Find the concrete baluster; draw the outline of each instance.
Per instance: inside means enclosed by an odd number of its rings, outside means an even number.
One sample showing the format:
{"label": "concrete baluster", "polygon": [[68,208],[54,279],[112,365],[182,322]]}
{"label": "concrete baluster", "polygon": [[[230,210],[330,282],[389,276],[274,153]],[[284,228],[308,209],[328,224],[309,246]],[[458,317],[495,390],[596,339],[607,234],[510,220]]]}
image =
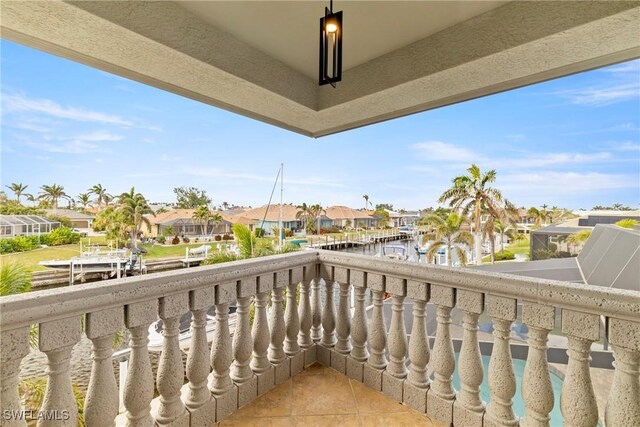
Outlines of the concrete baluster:
{"label": "concrete baluster", "polygon": [[[0,399],[3,411],[9,411],[8,414],[19,414],[23,409],[18,387],[21,361],[29,352],[29,331],[28,327],[17,329],[0,331],[0,356],[1,360],[0,377]],[[12,427],[27,427],[26,421],[18,416],[5,416],[5,414],[0,414],[3,426]]]}
{"label": "concrete baluster", "polygon": [[377,391],[382,391],[382,378],[383,372],[387,366],[387,360],[385,354],[386,342],[387,344],[383,305],[385,286],[384,277],[377,274],[367,273],[367,285],[372,291],[372,300],[373,308],[372,315],[369,326],[369,339],[370,355],[363,368],[364,384]]}
{"label": "concrete baluster", "polygon": [[407,352],[407,346],[406,329],[404,315],[404,301],[406,294],[406,280],[394,277],[386,277],[386,291],[393,295],[391,320],[388,337],[389,363],[386,370],[383,374],[382,390],[385,395],[397,401],[402,402],[403,398],[404,381],[408,373],[405,363]]}
{"label": "concrete baluster", "polygon": [[623,426],[640,425],[640,324],[633,322],[614,319],[609,319],[609,330],[608,337],[614,351],[615,360],[614,364],[615,368],[614,378],[605,410],[605,422],[607,426]]}
{"label": "concrete baluster", "polygon": [[300,330],[298,336],[298,343],[301,348],[306,349],[313,345],[313,340],[311,336],[311,329],[313,321],[311,307],[311,297],[310,293],[312,280],[311,282],[303,281],[300,287],[300,303],[299,308]]}
{"label": "concrete baluster", "polygon": [[323,330],[322,337],[320,344],[326,348],[331,348],[335,346],[336,342],[336,335],[335,330],[336,320],[334,296],[334,284],[333,280],[325,279],[325,298],[322,316],[322,326]]}
{"label": "concrete baluster", "polygon": [[516,317],[516,299],[488,295],[488,313],[493,322],[494,329],[493,333],[494,341],[489,367],[488,377],[490,390],[490,401],[486,410],[484,425],[493,426],[518,426],[518,421],[513,412],[513,398],[516,388],[515,375],[512,362],[510,346],[510,334],[511,326]]}
{"label": "concrete baluster", "polygon": [[215,287],[210,287],[189,292],[189,307],[192,316],[191,327],[191,341],[186,364],[186,375],[189,381],[185,404],[190,414],[191,425],[199,425],[206,422],[206,418],[215,419],[215,403],[207,386],[207,381],[210,370],[206,327],[207,323],[207,311],[215,302]]}
{"label": "concrete baluster", "polygon": [[156,384],[160,395],[159,399],[160,403],[156,417],[157,425],[180,425],[184,423],[188,424],[189,416],[181,399],[181,388],[183,384],[185,374],[179,342],[179,332],[180,318],[188,309],[188,293],[182,293],[160,298],[159,309],[159,316],[163,322],[163,346],[158,366]]}
{"label": "concrete baluster", "polygon": [[438,421],[446,425],[451,425],[453,417],[453,405],[455,397],[455,391],[452,384],[452,376],[455,367],[454,350],[450,333],[451,311],[455,303],[455,289],[437,285],[431,285],[431,300],[437,307],[436,311],[437,329],[431,359],[434,372],[434,379],[427,394],[427,406],[429,414]]}
{"label": "concrete baluster", "polygon": [[284,351],[289,356],[293,356],[299,352],[300,350],[297,339],[298,334],[300,330],[300,324],[298,316],[298,312],[296,299],[297,287],[298,283],[291,283],[287,285],[287,302],[285,310],[286,330],[286,336],[284,344]]}
{"label": "concrete baluster", "polygon": [[[54,321],[41,323],[39,327],[39,349],[46,354],[48,361],[48,379],[45,394],[40,411],[48,415],[38,419],[37,427],[62,426],[78,426],[78,412],[72,386],[70,367],[71,353],[74,345],[79,341],[81,332],[81,320],[78,316]],[[64,419],[55,420],[56,417]]]}
{"label": "concrete baluster", "polygon": [[350,355],[347,359],[346,375],[360,382],[364,382],[364,365],[370,355],[367,346],[367,339],[368,335],[366,310],[365,306],[366,284],[366,273],[359,271],[350,270],[350,281],[354,288],[354,293],[355,305],[351,328],[351,335],[352,349]]}
{"label": "concrete baluster", "polygon": [[272,366],[268,359],[267,352],[269,345],[270,336],[266,310],[268,295],[267,291],[256,294],[255,303],[255,315],[252,329],[253,347],[252,358],[250,364],[251,369],[256,373],[262,373]]}
{"label": "concrete baluster", "polygon": [[114,426],[114,418],[118,415],[119,405],[118,387],[115,378],[112,359],[113,350],[112,348],[115,335],[124,325],[124,307],[90,313],[86,314],[85,327],[86,335],[92,342],[92,368],[84,405],[84,417],[86,425],[101,427]]}
{"label": "concrete baluster", "polygon": [[420,412],[425,413],[426,411],[427,393],[430,386],[430,380],[427,374],[427,365],[430,359],[430,354],[428,336],[426,326],[426,305],[428,298],[428,287],[426,283],[411,281],[407,281],[407,295],[413,300],[413,317],[411,335],[410,334],[408,356],[410,361],[408,377],[403,386],[403,402],[407,405]]}
{"label": "concrete baluster", "polygon": [[230,333],[229,328],[229,305],[227,302],[216,304],[216,323],[210,356],[210,363],[212,367],[212,374],[209,381],[208,387],[214,396],[220,396],[230,391],[233,386],[230,376],[230,366],[233,360],[233,353]]}
{"label": "concrete baluster", "polygon": [[268,351],[268,355],[269,361],[275,365],[282,363],[287,358],[283,349],[283,344],[285,337],[286,330],[283,306],[283,288],[274,288],[272,295],[272,302],[270,322],[270,343]]}
{"label": "concrete baluster", "polygon": [[484,308],[484,295],[477,292],[458,290],[456,304],[458,308],[464,312],[463,323],[463,339],[458,362],[458,370],[460,378],[461,386],[454,403],[453,425],[482,426],[484,406],[480,398],[480,387],[483,377],[483,366],[477,334],[478,328],[478,319]]}
{"label": "concrete baluster", "polygon": [[350,353],[352,348],[350,341],[351,325],[349,301],[349,293],[350,287],[349,283],[344,283],[340,282],[339,303],[338,314],[336,323],[337,341],[335,348],[336,351],[342,354],[346,354]]}
{"label": "concrete baluster", "polygon": [[158,319],[157,300],[129,304],[125,308],[125,326],[130,330],[130,344],[131,351],[125,384],[124,397],[124,405],[126,409],[127,426],[134,427],[147,427],[155,423],[150,412],[150,403],[153,398],[154,390],[154,384],[148,349],[148,330],[151,323]]}
{"label": "concrete baluster", "polygon": [[311,305],[312,317],[311,338],[314,342],[318,342],[322,337],[322,311],[320,289],[322,279],[318,278],[314,278],[311,282]]}
{"label": "concrete baluster", "polygon": [[547,358],[547,344],[549,331],[553,329],[555,324],[555,307],[524,301],[523,306],[523,323],[529,328],[529,336],[528,343],[529,347],[525,370],[522,380],[522,394],[525,405],[525,414],[520,424],[524,427],[548,427],[550,423],[550,413],[554,405],[554,396]]}
{"label": "concrete baluster", "polygon": [[562,331],[568,338],[568,352],[569,359],[560,398],[560,407],[564,418],[565,426],[596,426],[598,421],[598,410],[589,370],[590,354],[590,348],[592,343],[600,338],[600,316],[562,309]]}
{"label": "concrete baluster", "polygon": [[231,370],[231,377],[235,383],[242,384],[252,378],[252,371],[249,365],[252,352],[252,341],[249,318],[249,306],[253,297],[248,296],[237,298],[237,313],[236,327],[233,339],[233,351],[234,359]]}

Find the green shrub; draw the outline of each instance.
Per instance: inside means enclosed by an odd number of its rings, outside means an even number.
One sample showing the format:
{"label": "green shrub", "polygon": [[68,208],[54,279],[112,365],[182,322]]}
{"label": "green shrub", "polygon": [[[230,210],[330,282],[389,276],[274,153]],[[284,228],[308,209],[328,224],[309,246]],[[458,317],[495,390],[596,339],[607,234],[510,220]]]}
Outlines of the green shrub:
{"label": "green shrub", "polygon": [[166,240],[166,237],[162,235],[161,235],[156,238],[156,241],[161,244],[165,244]]}
{"label": "green shrub", "polygon": [[233,237],[226,233],[225,233],[222,238],[223,240],[227,241],[229,240],[233,240]]}
{"label": "green shrub", "polygon": [[629,219],[623,219],[619,221],[616,222],[615,225],[625,228],[632,229],[638,222],[637,220],[628,218]]}
{"label": "green shrub", "polygon": [[570,253],[572,252],[564,251],[558,251],[551,255],[552,258],[566,258],[574,256]]}
{"label": "green shrub", "polygon": [[218,242],[222,240],[222,236],[218,235],[217,234],[214,238],[215,241]]}
{"label": "green shrub", "polygon": [[29,251],[35,248],[35,247],[31,241],[27,236],[18,236],[12,239],[11,238],[13,248],[12,252],[24,252]]}
{"label": "green shrub", "polygon": [[175,245],[176,245],[180,243],[180,238],[177,236],[175,236],[172,240],[172,244]]}
{"label": "green shrub", "polygon": [[264,237],[265,233],[265,230],[263,228],[257,227],[256,229],[255,227],[254,235],[257,237]]}
{"label": "green shrub", "polygon": [[72,228],[72,224],[70,219],[68,217],[60,215],[52,214],[50,214],[45,217],[48,219],[55,222],[60,222],[61,226],[63,227]]}
{"label": "green shrub", "polygon": [[14,294],[18,294],[28,292],[31,288],[31,272],[22,265],[13,263],[3,262],[0,271],[0,296],[6,296]]}
{"label": "green shrub", "polygon": [[509,251],[505,250],[506,251],[500,251],[495,253],[494,258],[495,261],[498,261],[511,260],[515,259],[515,254]]}
{"label": "green shrub", "polygon": [[557,244],[553,243],[554,242],[549,242],[547,248],[550,252],[554,253],[556,252],[558,248]]}
{"label": "green shrub", "polygon": [[189,238],[185,236],[184,238],[183,236],[183,243],[189,243],[190,241],[190,239]]}
{"label": "green shrub", "polygon": [[205,260],[202,261],[201,265],[209,265],[227,262],[234,261],[239,259],[237,255],[231,253],[225,252],[219,252],[208,256]]}
{"label": "green shrub", "polygon": [[545,249],[540,249],[533,251],[533,253],[532,260],[545,260],[551,258],[552,254],[549,250]]}
{"label": "green shrub", "polygon": [[73,244],[80,242],[80,234],[73,232],[70,228],[62,227],[53,230],[49,235],[50,241],[49,245],[56,246],[56,245]]}
{"label": "green shrub", "polygon": [[13,248],[12,241],[14,239],[0,239],[0,254],[4,254],[13,252]]}

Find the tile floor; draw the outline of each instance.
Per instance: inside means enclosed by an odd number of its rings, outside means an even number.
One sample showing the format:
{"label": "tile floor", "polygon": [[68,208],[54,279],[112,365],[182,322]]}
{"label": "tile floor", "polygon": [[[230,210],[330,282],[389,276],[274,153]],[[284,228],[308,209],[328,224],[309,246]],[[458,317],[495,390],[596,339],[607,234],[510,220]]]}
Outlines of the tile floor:
{"label": "tile floor", "polygon": [[244,426],[271,427],[315,426],[319,427],[326,426],[336,427],[341,426],[391,426],[395,427],[412,426],[438,427],[440,424],[404,405],[400,404],[330,368],[315,364],[289,380],[273,389],[250,404],[238,410],[228,418],[218,423],[218,427]]}

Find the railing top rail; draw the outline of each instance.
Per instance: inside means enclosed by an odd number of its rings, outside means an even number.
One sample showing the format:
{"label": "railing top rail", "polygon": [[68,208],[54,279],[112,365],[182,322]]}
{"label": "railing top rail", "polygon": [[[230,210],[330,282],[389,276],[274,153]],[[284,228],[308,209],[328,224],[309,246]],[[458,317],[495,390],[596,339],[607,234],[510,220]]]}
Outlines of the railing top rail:
{"label": "railing top rail", "polygon": [[72,286],[4,297],[0,299],[0,330],[14,329],[29,325],[135,303],[177,293],[245,279],[256,276],[317,263],[319,254],[315,251],[299,252],[239,261],[197,268],[185,269],[112,280],[108,282],[99,282],[78,286]]}
{"label": "railing top rail", "polygon": [[640,292],[584,285],[546,279],[530,278],[508,274],[483,271],[461,268],[452,269],[434,265],[407,263],[361,255],[318,250],[320,262],[333,266],[369,272],[450,287],[487,293],[493,295],[519,299],[582,312],[607,316],[636,322],[640,322]]}

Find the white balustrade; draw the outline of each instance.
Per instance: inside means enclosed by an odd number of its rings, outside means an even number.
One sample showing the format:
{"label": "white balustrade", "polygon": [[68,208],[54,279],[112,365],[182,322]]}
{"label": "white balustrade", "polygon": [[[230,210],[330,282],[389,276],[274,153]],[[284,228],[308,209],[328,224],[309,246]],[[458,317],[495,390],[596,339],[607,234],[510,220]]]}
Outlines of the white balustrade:
{"label": "white balustrade", "polygon": [[372,291],[373,311],[370,326],[369,342],[371,350],[371,354],[367,362],[371,367],[380,370],[385,369],[387,365],[387,360],[385,355],[386,339],[386,334],[383,307],[383,302],[384,292],[380,291]]}
{"label": "white balustrade", "polygon": [[20,366],[23,357],[29,353],[28,328],[22,326],[22,328],[11,330],[0,330],[0,357],[1,361],[0,376],[0,401],[2,404],[2,409],[7,412],[0,414],[3,426],[12,427],[26,427],[28,423],[21,417],[11,415],[20,413],[23,409],[18,389]]}
{"label": "white balustrade", "polygon": [[365,300],[366,288],[362,287],[354,287],[355,297],[355,305],[351,336],[353,347],[351,353],[352,358],[359,362],[364,362],[368,359],[369,355],[366,343],[368,335],[365,308]]}
{"label": "white balustrade", "polygon": [[430,353],[426,325],[426,301],[415,299],[413,301],[413,324],[409,344],[409,357],[410,361],[408,377],[407,378],[410,383],[419,388],[425,389],[431,384],[427,372],[427,367],[430,357]]}
{"label": "white balustrade", "polygon": [[320,344],[326,347],[334,347],[336,343],[335,324],[336,326],[334,294],[334,282],[331,280],[325,279],[325,300],[322,315],[322,337]]}
{"label": "white balustrade", "polygon": [[287,302],[285,310],[286,330],[286,337],[284,343],[284,351],[288,356],[292,356],[298,353],[300,350],[297,337],[300,330],[300,324],[298,316],[298,312],[296,299],[297,289],[297,283],[291,283],[287,285]]}
{"label": "white balustrade", "polygon": [[300,330],[298,334],[298,343],[301,348],[305,349],[310,348],[313,344],[313,340],[311,336],[311,329],[313,321],[311,306],[311,282],[303,281],[300,286],[300,301],[299,310]]}
{"label": "white balustrade", "polygon": [[392,315],[388,338],[389,356],[389,362],[386,372],[395,377],[401,379],[406,377],[408,372],[405,363],[407,348],[406,329],[404,319],[404,296],[393,295],[392,310]]}
{"label": "white balustrade", "polygon": [[318,278],[314,278],[311,282],[311,310],[312,316],[311,339],[315,342],[321,341],[322,333],[322,312],[321,301],[320,288],[322,279]]}

